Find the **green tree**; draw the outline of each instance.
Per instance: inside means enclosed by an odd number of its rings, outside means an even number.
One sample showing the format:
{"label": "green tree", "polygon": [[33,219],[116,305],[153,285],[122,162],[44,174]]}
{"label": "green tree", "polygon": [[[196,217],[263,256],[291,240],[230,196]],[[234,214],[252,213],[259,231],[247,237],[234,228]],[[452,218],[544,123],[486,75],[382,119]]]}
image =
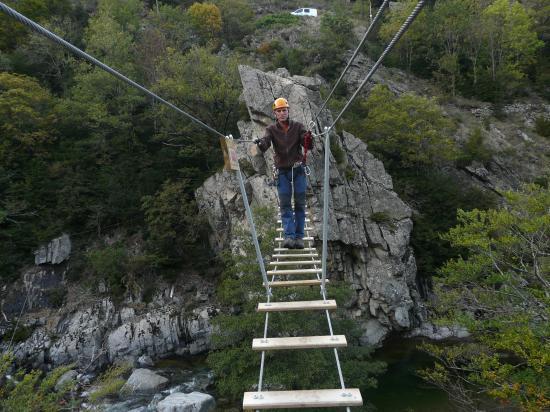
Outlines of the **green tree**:
{"label": "green tree", "polygon": [[219,8],[215,4],[209,3],[195,3],[188,9],[187,13],[194,29],[198,36],[203,40],[203,44],[216,45],[218,40],[218,37],[222,29],[222,16]]}
{"label": "green tree", "polygon": [[318,39],[312,39],[305,43],[305,59],[304,66],[310,66],[310,61],[315,61],[320,62],[309,67],[308,73],[318,73],[328,79],[334,79],[338,74],[341,67],[344,63],[344,55],[353,43],[355,38],[353,31],[353,24],[349,18],[342,13],[326,13],[321,16],[320,31],[320,35]]}
{"label": "green tree", "polygon": [[519,192],[509,192],[505,194],[507,205],[497,210],[458,212],[459,225],[449,231],[446,237],[454,247],[467,250],[467,255],[447,262],[435,280],[436,301],[433,308],[443,324],[466,326],[472,335],[471,342],[441,347],[426,344],[426,349],[438,359],[434,368],[423,372],[425,378],[452,393],[456,400],[471,410],[479,406],[484,394],[497,399],[507,405],[529,411],[544,410],[550,406],[550,329],[548,321],[550,314],[550,265],[548,259],[550,251],[550,190],[532,184]]}
{"label": "green tree", "polygon": [[174,262],[197,263],[197,256],[204,255],[200,249],[199,241],[204,233],[206,222],[197,216],[198,212],[197,207],[190,189],[193,185],[186,181],[172,182],[167,180],[154,196],[145,196],[142,200],[142,205],[148,230],[148,243],[150,249]]}
{"label": "green tree", "polygon": [[[264,315],[255,311],[258,302],[265,301],[265,293],[255,257],[255,252],[248,232],[238,235],[243,254],[226,254],[225,259],[225,269],[218,291],[219,300],[229,311],[214,318],[215,332],[213,338],[215,350],[210,352],[207,361],[214,371],[216,388],[222,396],[238,400],[244,391],[252,390],[257,381],[260,363],[260,354],[251,350],[252,339],[263,336]],[[317,389],[338,387],[339,381],[334,365],[334,355],[332,350],[304,350],[286,351],[282,354],[275,351],[266,353],[266,371],[264,377],[264,389],[274,388],[283,389]],[[376,385],[375,376],[383,372],[386,365],[371,360],[372,347],[359,346],[360,331],[357,324],[340,313],[332,318],[335,334],[345,334],[349,346],[339,352],[343,372],[347,385],[365,389]],[[271,314],[269,318],[269,337],[318,335],[327,330],[326,318],[319,313],[309,314],[286,312]],[[274,220],[275,210],[267,208],[256,208],[254,212],[256,227],[260,234],[262,253],[267,253],[276,234]],[[318,299],[319,290],[311,288],[292,288],[288,290],[276,290],[274,300],[311,300]],[[348,286],[335,282],[329,288],[330,298],[336,298],[341,308],[349,300],[351,291]]]}
{"label": "green tree", "polygon": [[57,100],[33,78],[9,73],[0,73],[0,244],[0,278],[15,277],[15,267],[29,260],[31,248],[44,236],[52,233],[47,229],[51,222],[43,213],[52,205],[52,198],[49,192],[54,186],[50,180],[51,175],[47,164],[50,157],[50,151],[58,137],[56,127],[58,120],[55,110]]}
{"label": "green tree", "polygon": [[219,7],[221,13],[222,25],[221,36],[224,42],[227,42],[230,47],[234,47],[240,44],[243,38],[254,30],[254,12],[249,4],[248,0],[216,0],[215,4]]}
{"label": "green tree", "polygon": [[496,0],[482,12],[482,22],[486,32],[490,65],[489,69],[493,82],[502,79],[502,84],[511,82],[513,86],[525,77],[526,68],[535,62],[537,50],[544,44],[537,38],[533,21],[522,4],[516,1]]}
{"label": "green tree", "polygon": [[[43,22],[48,19],[54,16],[63,16],[69,14],[72,8],[70,0],[20,0],[18,1],[7,1],[6,4],[29,18],[39,22]],[[0,15],[0,50],[12,50],[20,44],[30,32],[28,28],[2,12]]]}
{"label": "green tree", "polygon": [[466,38],[471,26],[469,19],[473,14],[470,9],[479,1],[451,0],[446,1],[438,2],[434,5],[430,20],[434,25],[432,28],[432,43],[442,50],[441,56],[437,59],[438,73],[442,78],[441,84],[450,90],[453,95],[456,93],[457,83],[459,81],[461,68],[460,59],[465,52]]}
{"label": "green tree", "polygon": [[441,110],[434,101],[411,93],[396,96],[385,86],[377,85],[372,90],[368,100],[361,104],[367,113],[367,117],[361,125],[363,135],[372,149],[390,163],[390,168],[429,167],[456,159],[457,151],[450,137],[454,125],[443,114]]}
{"label": "green tree", "polygon": [[[225,57],[213,54],[207,48],[194,48],[185,55],[170,49],[168,54],[159,64],[159,81],[154,87],[158,93],[222,133],[238,135],[236,124],[239,117],[239,108],[238,101],[241,90],[237,69],[238,59],[234,57]],[[157,124],[155,139],[166,144],[175,145],[180,148],[178,153],[184,165],[182,177],[186,178],[196,187],[209,175],[221,165],[222,159],[218,137],[194,124],[165,106],[156,106]]]}
{"label": "green tree", "polygon": [[[429,13],[424,9],[417,17],[415,21],[394,47],[395,52],[398,53],[400,59],[408,70],[412,70],[413,68],[426,66],[426,59],[422,56],[427,56],[431,55],[430,44],[426,41],[431,37],[427,34],[432,24]],[[417,3],[417,0],[406,0],[403,2],[399,3],[389,12],[385,22],[380,28],[378,36],[387,45],[410,14]],[[420,69],[420,72],[426,73],[425,69]],[[428,64],[428,73],[431,71]]]}

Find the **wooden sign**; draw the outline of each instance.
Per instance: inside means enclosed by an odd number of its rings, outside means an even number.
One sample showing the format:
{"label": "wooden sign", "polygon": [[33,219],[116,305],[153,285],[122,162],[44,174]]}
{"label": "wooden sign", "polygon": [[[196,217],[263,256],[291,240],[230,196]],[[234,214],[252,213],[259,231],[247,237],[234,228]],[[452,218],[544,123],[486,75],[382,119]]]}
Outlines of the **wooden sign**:
{"label": "wooden sign", "polygon": [[224,159],[224,170],[239,170],[238,156],[236,148],[236,144],[234,140],[220,137],[220,145],[221,143]]}

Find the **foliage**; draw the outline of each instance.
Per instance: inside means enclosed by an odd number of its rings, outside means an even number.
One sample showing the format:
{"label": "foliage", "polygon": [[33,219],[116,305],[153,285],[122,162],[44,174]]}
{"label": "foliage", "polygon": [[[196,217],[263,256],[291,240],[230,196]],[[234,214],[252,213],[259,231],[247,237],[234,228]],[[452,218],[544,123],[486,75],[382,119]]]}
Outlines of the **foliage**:
{"label": "foliage", "polygon": [[207,44],[215,44],[215,40],[218,36],[222,29],[222,18],[220,10],[215,4],[207,3],[194,3],[187,11],[191,23],[195,31],[202,40]]}
{"label": "foliage", "polygon": [[28,339],[32,334],[35,329],[29,326],[19,325],[18,324],[17,329],[13,328],[7,329],[4,333],[2,339],[5,342],[10,342],[17,343],[22,342]]}
{"label": "foliage", "polygon": [[49,150],[55,142],[57,135],[56,127],[58,118],[55,112],[56,99],[33,78],[4,72],[0,74],[0,240],[3,246],[0,250],[0,277],[13,277],[15,268],[29,251],[29,245],[34,245],[43,240],[42,235],[52,234],[48,227],[52,222],[48,219],[39,219],[36,214],[52,205],[46,194],[52,186],[49,180],[48,162]]}
{"label": "foliage", "polygon": [[[208,362],[215,372],[217,389],[221,395],[236,399],[246,390],[250,390],[256,382],[260,357],[251,350],[250,343],[252,339],[263,335],[263,315],[254,311],[257,303],[265,300],[265,292],[259,275],[253,246],[248,233],[241,233],[240,242],[243,254],[225,255],[226,268],[218,289],[218,296],[222,304],[231,308],[231,314],[221,314],[214,319],[216,333],[213,337],[213,343],[216,349],[209,354]],[[266,374],[264,378],[264,388],[292,389],[305,388],[328,388],[338,384],[338,378],[334,368],[333,350],[303,351],[298,350],[281,354],[270,352],[266,353]],[[344,318],[341,313],[332,319],[335,333],[346,335],[350,347],[340,353],[343,371],[349,385],[365,388],[376,385],[375,376],[384,370],[384,364],[370,360],[371,348],[357,346],[361,331],[354,321]],[[315,335],[326,328],[326,319],[318,313],[308,314],[287,312],[283,314],[273,313],[269,319],[269,336],[298,336]],[[266,208],[254,210],[254,216],[260,233],[262,254],[268,253],[271,241],[275,236],[274,211]],[[294,288],[286,291],[274,291],[276,300],[311,300],[318,296],[318,290],[302,290],[305,288]],[[336,298],[341,305],[350,298],[350,289],[343,285],[332,285],[329,289],[332,298]]]}
{"label": "foliage", "polygon": [[96,389],[91,392],[89,398],[91,402],[96,403],[102,399],[109,396],[116,395],[121,389],[126,381],[123,377],[127,376],[132,369],[132,365],[129,363],[113,364],[101,375],[95,383],[97,385]]}
{"label": "foliage", "polygon": [[199,217],[197,207],[194,200],[188,191],[189,182],[184,180],[179,182],[166,181],[154,196],[147,196],[142,199],[142,205],[148,230],[148,241],[150,249],[166,256],[170,259],[181,260],[189,262],[196,258],[197,252],[197,242],[200,238],[205,222]]}
{"label": "foliage", "polygon": [[[538,52],[544,43],[537,39],[535,21],[529,8],[517,1],[497,0],[485,2],[474,0],[443,0],[434,3],[433,7],[426,7],[408,31],[396,46],[400,62],[410,70],[425,76],[432,76],[453,95],[458,91],[485,99],[497,101],[510,96],[519,91],[526,84],[526,75],[536,64]],[[380,38],[387,43],[417,2],[408,0],[399,7],[392,8],[386,21],[380,30]]]}
{"label": "foliage", "polygon": [[222,26],[221,37],[230,47],[234,47],[240,44],[243,38],[247,35],[251,34],[254,28],[254,12],[247,0],[216,0],[215,3],[220,9],[222,21]]}
{"label": "foliage", "polygon": [[[239,114],[237,104],[241,88],[237,70],[238,57],[225,57],[211,54],[210,50],[203,48],[194,48],[185,55],[169,49],[167,56],[159,64],[159,80],[155,87],[156,91],[222,133],[238,136],[236,125]],[[220,167],[223,161],[218,137],[202,129],[165,106],[156,107],[157,120],[156,140],[179,146],[178,156],[184,167],[180,169],[182,176],[186,178],[194,189],[209,175]]]}
{"label": "foliage", "polygon": [[425,347],[439,360],[434,369],[424,371],[424,377],[456,396],[459,401],[472,410],[479,406],[480,396],[484,394],[499,400],[504,404],[524,410],[543,410],[550,406],[550,346],[548,340],[550,332],[547,320],[550,313],[550,267],[548,263],[550,222],[550,190],[531,184],[519,192],[506,192],[507,205],[499,209],[463,211],[458,212],[459,225],[449,231],[446,237],[454,247],[467,249],[467,255],[448,261],[441,270],[440,277],[435,280],[435,288],[438,298],[433,307],[443,324],[464,324],[472,334],[473,342],[446,348]]}
{"label": "foliage", "polygon": [[300,21],[300,17],[292,15],[286,12],[271,14],[263,16],[256,21],[256,28],[260,29],[273,28],[278,28],[295,25]]}
{"label": "foliage", "polygon": [[311,40],[309,44],[305,44],[308,51],[308,56],[307,62],[318,61],[309,68],[308,73],[312,74],[317,73],[330,80],[336,78],[344,62],[344,54],[354,42],[353,25],[350,19],[343,13],[339,12],[335,13],[326,13],[321,16],[320,31],[320,38]]}
{"label": "foliage", "polygon": [[[41,22],[54,16],[60,16],[68,14],[72,8],[70,0],[20,0],[18,1],[7,1],[6,4],[26,16],[36,21]],[[12,50],[24,40],[29,33],[26,27],[4,13],[0,17],[0,50]]]}
{"label": "foliage", "polygon": [[484,144],[484,136],[482,131],[480,128],[476,128],[469,136],[463,147],[463,151],[457,160],[457,164],[460,166],[467,166],[473,161],[477,161],[485,165],[492,159],[492,153]]}
{"label": "foliage", "polygon": [[6,351],[0,358],[0,382],[3,382],[0,391],[0,410],[19,412],[33,411],[42,412],[54,412],[58,411],[71,400],[70,395],[74,388],[74,382],[69,381],[60,390],[54,390],[55,385],[61,376],[67,371],[72,369],[74,365],[68,365],[57,368],[45,375],[45,374],[38,370],[34,370],[27,372],[21,368],[13,374],[14,380],[7,380],[6,376],[7,372],[11,369],[15,359],[13,355]]}
{"label": "foliage", "polygon": [[101,249],[94,250],[87,253],[87,257],[90,264],[90,268],[96,275],[105,276],[107,280],[110,289],[115,296],[121,296],[124,290],[124,278],[126,273],[125,269],[127,264],[128,258],[124,246],[120,244],[111,246],[107,246]]}
{"label": "foliage", "polygon": [[372,90],[368,100],[361,104],[368,117],[359,125],[363,131],[362,135],[368,140],[370,148],[381,156],[394,167],[429,167],[448,162],[457,156],[457,151],[450,137],[454,125],[442,114],[441,110],[434,101],[411,93],[396,96],[385,86],[377,85]]}
{"label": "foliage", "polygon": [[550,137],[550,119],[546,119],[545,117],[541,116],[535,120],[535,131],[540,135],[546,137]]}

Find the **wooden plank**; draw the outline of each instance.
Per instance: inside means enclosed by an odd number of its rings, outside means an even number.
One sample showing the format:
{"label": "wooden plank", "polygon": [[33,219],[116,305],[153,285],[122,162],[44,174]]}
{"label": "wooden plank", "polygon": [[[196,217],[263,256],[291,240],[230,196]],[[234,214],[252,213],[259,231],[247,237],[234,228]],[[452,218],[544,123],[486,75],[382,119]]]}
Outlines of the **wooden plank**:
{"label": "wooden plank", "polygon": [[[313,279],[308,279],[304,280],[284,281],[277,281],[269,282],[270,287],[286,287],[307,286],[316,286],[321,285],[322,281],[321,280]],[[326,283],[329,283],[329,280],[327,278]]]}
{"label": "wooden plank", "polygon": [[287,311],[310,310],[334,310],[338,307],[335,300],[317,300],[315,301],[296,301],[280,302],[258,303],[257,312],[276,312]]}
{"label": "wooden plank", "polygon": [[345,335],[336,335],[332,336],[329,335],[325,336],[316,336],[294,337],[272,338],[262,339],[264,338],[253,339],[252,348],[254,350],[262,351],[267,350],[283,350],[304,349],[327,348],[338,348],[347,347],[347,341]]}
{"label": "wooden plank", "polygon": [[[317,251],[315,250],[317,249],[313,248],[305,247],[307,248],[299,249],[280,248],[274,248],[275,253],[276,252],[289,251],[289,252],[296,251],[301,252],[299,253],[306,251]],[[289,255],[289,256],[293,254],[291,253],[287,254]]]}
{"label": "wooden plank", "polygon": [[[310,230],[314,230],[314,228],[312,227],[306,226],[308,227],[304,227],[305,232],[306,231]],[[276,231],[279,232],[284,232],[284,228],[277,228]]]}
{"label": "wooden plank", "polygon": [[[312,237],[305,237],[301,240],[308,241],[312,241],[315,239]],[[280,237],[276,237],[278,238],[275,238],[275,241],[281,242],[284,241],[284,238]],[[301,250],[303,250],[302,248]]]}
{"label": "wooden plank", "polygon": [[360,406],[363,404],[362,398],[359,389],[352,388],[346,389],[301,390],[293,391],[277,391],[255,392],[245,392],[243,399],[243,410],[266,409],[303,408]]}
{"label": "wooden plank", "polygon": [[319,269],[289,269],[271,270],[267,271],[267,275],[290,275],[311,274],[315,274],[322,273],[322,268],[317,268]]}
{"label": "wooden plank", "polygon": [[272,255],[272,258],[301,258],[314,257],[318,257],[318,253],[313,253],[309,254],[276,254]]}
{"label": "wooden plank", "polygon": [[[311,220],[308,218],[306,218],[305,221],[307,223],[309,223]],[[282,224],[282,220],[278,219],[280,220],[277,220],[277,223]]]}
{"label": "wooden plank", "polygon": [[274,266],[303,265],[318,265],[322,264],[320,260],[311,260],[309,261],[280,261],[270,262],[269,265]]}

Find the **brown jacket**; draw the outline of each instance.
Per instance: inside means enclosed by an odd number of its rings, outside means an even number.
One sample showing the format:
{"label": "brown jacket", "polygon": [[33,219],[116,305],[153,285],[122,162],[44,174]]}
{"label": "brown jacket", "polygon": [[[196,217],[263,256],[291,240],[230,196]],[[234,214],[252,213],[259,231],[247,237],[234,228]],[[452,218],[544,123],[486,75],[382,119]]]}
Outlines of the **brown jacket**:
{"label": "brown jacket", "polygon": [[303,124],[290,120],[287,132],[277,121],[274,124],[267,127],[264,135],[260,140],[258,145],[261,151],[265,152],[272,144],[275,152],[274,159],[275,166],[278,168],[286,168],[291,167],[297,162],[301,162],[303,158],[301,147],[304,145],[304,135],[306,130]]}

